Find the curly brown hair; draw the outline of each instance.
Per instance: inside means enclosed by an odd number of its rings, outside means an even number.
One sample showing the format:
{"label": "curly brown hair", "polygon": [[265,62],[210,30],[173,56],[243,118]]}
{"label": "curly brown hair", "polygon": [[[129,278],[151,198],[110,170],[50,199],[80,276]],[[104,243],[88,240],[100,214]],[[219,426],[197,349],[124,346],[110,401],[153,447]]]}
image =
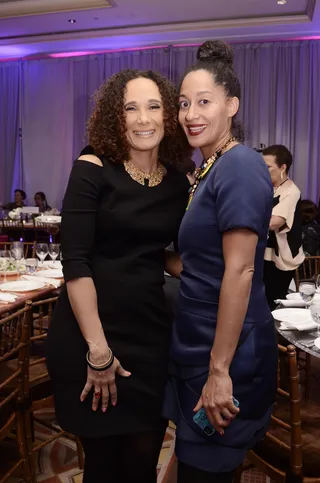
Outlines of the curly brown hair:
{"label": "curly brown hair", "polygon": [[96,106],[88,122],[87,131],[90,145],[97,155],[104,155],[113,162],[121,163],[129,159],[130,147],[126,137],[126,122],[124,108],[124,97],[127,83],[131,80],[142,78],[150,79],[157,85],[161,96],[164,108],[164,137],[160,144],[159,153],[159,160],[166,165],[170,164],[181,169],[192,152],[185,135],[178,122],[178,94],[173,84],[166,78],[159,73],[148,70],[144,71],[133,69],[126,69],[114,75],[105,81],[95,94]]}

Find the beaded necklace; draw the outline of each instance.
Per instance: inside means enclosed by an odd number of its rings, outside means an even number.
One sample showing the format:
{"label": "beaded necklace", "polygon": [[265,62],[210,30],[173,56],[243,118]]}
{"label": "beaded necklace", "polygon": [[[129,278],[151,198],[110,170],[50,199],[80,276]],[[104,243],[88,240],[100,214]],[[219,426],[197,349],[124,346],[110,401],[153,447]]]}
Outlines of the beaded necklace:
{"label": "beaded necklace", "polygon": [[200,168],[197,170],[194,183],[191,187],[189,191],[189,197],[188,204],[186,209],[187,211],[189,207],[197,188],[198,188],[200,182],[207,174],[210,170],[217,159],[222,155],[224,150],[233,142],[237,140],[232,136],[221,148],[214,153],[211,157],[204,161]]}

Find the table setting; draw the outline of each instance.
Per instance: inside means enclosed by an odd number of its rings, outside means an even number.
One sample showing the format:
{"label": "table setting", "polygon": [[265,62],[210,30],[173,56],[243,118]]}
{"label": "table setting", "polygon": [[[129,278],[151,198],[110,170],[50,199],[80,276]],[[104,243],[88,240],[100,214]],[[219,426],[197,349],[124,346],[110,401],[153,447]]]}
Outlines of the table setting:
{"label": "table setting", "polygon": [[[0,251],[0,300],[0,305],[6,305],[18,302],[20,298],[24,298],[27,296],[32,298],[36,297],[38,292],[52,288],[55,289],[59,288],[63,282],[63,274],[61,261],[57,259],[60,253],[60,246],[57,244],[40,243],[36,245],[36,254],[38,258],[30,258],[24,259],[23,255],[24,249],[22,242],[15,242],[11,244],[11,250],[6,250]],[[45,260],[49,254],[51,260]],[[3,281],[1,278],[3,273]]]}
{"label": "table setting", "polygon": [[320,276],[315,282],[301,282],[299,286],[299,292],[291,293],[287,295],[285,300],[276,300],[277,308],[272,312],[275,322],[277,331],[288,341],[306,352],[320,358]]}

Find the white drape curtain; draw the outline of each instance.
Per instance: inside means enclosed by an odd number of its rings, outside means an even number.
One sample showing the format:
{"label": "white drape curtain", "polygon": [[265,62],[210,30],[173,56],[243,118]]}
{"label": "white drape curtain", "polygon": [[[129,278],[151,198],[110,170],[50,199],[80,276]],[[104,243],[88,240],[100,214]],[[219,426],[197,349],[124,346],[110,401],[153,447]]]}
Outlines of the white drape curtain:
{"label": "white drape curtain", "polygon": [[[22,99],[21,106],[23,186],[30,200],[38,189],[45,192],[51,205],[60,207],[72,162],[86,144],[86,122],[93,108],[92,95],[105,78],[125,68],[152,69],[160,72],[169,77],[177,84],[188,67],[195,61],[197,47],[171,47],[136,51],[111,53],[81,57],[58,59],[30,60],[0,64],[0,165],[2,174],[5,158],[10,166],[5,175],[5,181],[0,181],[1,196],[9,196],[15,182],[13,174],[19,166],[17,155],[19,143],[19,91]],[[320,174],[318,165],[320,156],[320,41],[283,42],[235,45],[235,66],[241,81],[243,93],[239,117],[248,133],[247,144],[258,148],[261,142],[267,145],[275,143],[285,144],[294,153],[294,165],[291,173],[302,192],[302,196],[317,200],[319,196]]]}
{"label": "white drape curtain", "polygon": [[0,204],[4,204],[12,199],[14,189],[22,187],[20,155],[20,143],[21,139],[20,134],[20,83],[21,77],[20,73],[21,67],[21,62],[14,62],[6,63],[2,62],[0,65]]}

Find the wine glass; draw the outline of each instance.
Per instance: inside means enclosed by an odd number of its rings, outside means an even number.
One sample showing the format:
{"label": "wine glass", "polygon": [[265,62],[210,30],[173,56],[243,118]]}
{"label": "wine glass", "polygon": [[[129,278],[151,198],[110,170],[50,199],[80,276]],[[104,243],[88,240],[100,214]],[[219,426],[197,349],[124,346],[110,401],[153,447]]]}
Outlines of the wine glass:
{"label": "wine glass", "polygon": [[306,304],[306,309],[308,306],[312,301],[315,295],[316,289],[315,284],[312,282],[301,282],[299,286],[299,292],[301,297]]}
{"label": "wine glass", "polygon": [[32,275],[37,271],[38,265],[38,259],[36,258],[29,258],[25,260],[25,265],[26,273],[30,275]]}
{"label": "wine glass", "polygon": [[6,274],[10,261],[11,258],[10,251],[6,250],[1,250],[0,253],[0,273],[3,273],[4,280],[4,284],[7,281]]}
{"label": "wine glass", "polygon": [[59,244],[51,243],[49,246],[49,255],[51,258],[53,262],[54,265],[55,261],[59,255],[60,251],[60,246]]}
{"label": "wine glass", "polygon": [[318,292],[318,289],[320,294],[320,275],[317,275],[316,280],[316,292]]}
{"label": "wine glass", "polygon": [[20,281],[20,262],[22,258],[23,260],[24,254],[24,247],[23,242],[15,241],[17,242],[12,242],[11,247],[11,253],[12,257],[16,260],[16,264],[18,272],[18,278]]}
{"label": "wine glass", "polygon": [[311,303],[310,308],[311,315],[313,320],[317,325],[317,337],[320,337],[320,301],[315,301]]}
{"label": "wine glass", "polygon": [[48,244],[46,243],[37,243],[36,246],[36,253],[38,257],[41,261],[42,265],[49,251]]}

